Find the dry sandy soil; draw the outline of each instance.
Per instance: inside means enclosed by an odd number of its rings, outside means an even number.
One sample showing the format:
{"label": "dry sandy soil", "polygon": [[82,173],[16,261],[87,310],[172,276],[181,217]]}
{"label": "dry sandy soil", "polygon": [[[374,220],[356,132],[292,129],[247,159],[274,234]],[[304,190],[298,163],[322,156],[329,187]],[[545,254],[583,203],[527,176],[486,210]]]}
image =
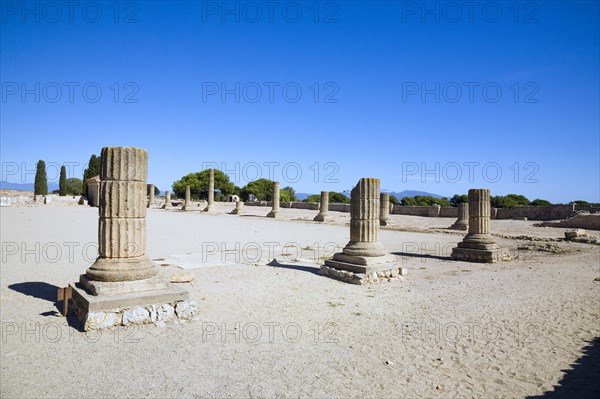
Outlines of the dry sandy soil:
{"label": "dry sandy soil", "polygon": [[[92,264],[97,238],[97,209],[85,207],[13,207],[0,209],[2,252],[0,287],[2,337],[0,360],[0,397],[339,397],[409,397],[599,397],[600,307],[599,246],[558,241],[533,241],[505,238],[524,234],[549,240],[563,237],[565,229],[532,227],[533,222],[493,220],[491,227],[501,245],[509,247],[516,260],[495,264],[473,264],[448,260],[448,253],[465,233],[444,231],[454,220],[392,215],[392,226],[381,231],[382,243],[410,271],[406,279],[368,287],[351,285],[317,275],[319,262],[349,240],[348,214],[333,213],[337,221],[328,225],[312,222],[315,211],[283,209],[281,221],[265,218],[268,208],[246,207],[247,216],[226,215],[234,206],[220,204],[217,215],[150,209],[147,218],[149,255],[160,267],[161,274],[192,273],[195,281],[185,284],[200,310],[196,320],[83,333],[75,319],[59,315],[55,290],[72,282]],[[183,270],[167,260],[186,255],[197,260],[197,268]]]}

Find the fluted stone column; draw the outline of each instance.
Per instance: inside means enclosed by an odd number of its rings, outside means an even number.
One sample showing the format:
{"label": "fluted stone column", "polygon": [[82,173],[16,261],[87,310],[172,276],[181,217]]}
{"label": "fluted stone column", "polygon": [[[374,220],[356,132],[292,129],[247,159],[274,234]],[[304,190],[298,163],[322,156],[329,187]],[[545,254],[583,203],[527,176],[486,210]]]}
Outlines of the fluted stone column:
{"label": "fluted stone column", "polygon": [[189,293],[183,289],[172,285],[165,279],[158,276],[158,269],[146,255],[146,228],[148,155],[144,149],[125,147],[104,147],[101,154],[98,237],[98,258],[79,279],[79,284],[70,283],[72,308],[82,324],[85,331],[108,328],[120,325],[148,323],[169,320],[160,316],[160,311],[169,312],[172,318],[192,318],[197,311],[195,303],[189,301]]}
{"label": "fluted stone column", "polygon": [[379,240],[380,218],[380,183],[378,178],[362,178],[351,192],[351,207],[350,240],[341,253],[336,253],[331,260],[325,260],[325,266],[321,269],[321,273],[336,278],[340,277],[331,271],[332,269],[343,270],[359,274],[355,276],[343,277],[345,281],[361,284],[370,278],[378,279],[398,276],[400,270],[393,256],[389,255]]}
{"label": "fluted stone column", "polygon": [[190,186],[188,185],[186,185],[185,190],[185,200],[182,210],[186,210],[190,208],[191,206],[191,195]]}
{"label": "fluted stone column", "polygon": [[210,212],[213,210],[214,206],[214,189],[215,191],[214,184],[214,169],[210,168],[212,169],[209,169],[209,177],[208,198],[208,204],[206,208],[203,210],[206,212]]}
{"label": "fluted stone column", "polygon": [[234,210],[231,211],[230,214],[239,215],[243,214],[243,210],[244,202],[240,201],[237,201]]}
{"label": "fluted stone column", "polygon": [[279,186],[280,186],[279,182],[274,182],[273,185],[273,203],[271,212],[266,216],[272,218],[277,218],[279,213],[280,205],[280,190]]}
{"label": "fluted stone column", "polygon": [[148,208],[149,208],[153,205],[154,201],[154,193],[155,187],[152,183],[149,188],[149,193]]}
{"label": "fluted stone column", "polygon": [[380,225],[385,227],[388,223],[390,219],[389,213],[390,211],[390,205],[389,194],[387,193],[381,193],[380,198]]}
{"label": "fluted stone column", "polygon": [[315,216],[314,221],[324,222],[333,221],[333,216],[332,218],[329,214],[329,192],[327,191],[321,191],[320,205],[320,209],[318,215]]}
{"label": "fluted stone column", "polygon": [[461,230],[468,230],[469,222],[469,205],[470,204],[466,203],[459,204],[457,209],[458,213],[457,219],[453,225],[448,229]]}
{"label": "fluted stone column", "polygon": [[453,248],[452,255],[452,259],[480,262],[493,262],[504,259],[508,259],[509,255],[498,246],[494,241],[490,233],[490,193],[488,189],[470,189],[468,193],[469,202],[468,207],[469,222],[468,227],[468,232],[462,242],[458,243],[457,247]]}
{"label": "fluted stone column", "polygon": [[171,195],[170,191],[166,191],[165,194],[165,202],[162,207],[164,209],[168,209],[171,205]]}
{"label": "fluted stone column", "polygon": [[98,248],[99,255],[96,261],[86,272],[86,276],[89,280],[107,282],[118,282],[147,279],[158,275],[158,269],[149,259],[146,255],[146,185],[148,161],[147,151],[137,148],[115,147],[104,147],[101,154],[100,189],[99,209]]}

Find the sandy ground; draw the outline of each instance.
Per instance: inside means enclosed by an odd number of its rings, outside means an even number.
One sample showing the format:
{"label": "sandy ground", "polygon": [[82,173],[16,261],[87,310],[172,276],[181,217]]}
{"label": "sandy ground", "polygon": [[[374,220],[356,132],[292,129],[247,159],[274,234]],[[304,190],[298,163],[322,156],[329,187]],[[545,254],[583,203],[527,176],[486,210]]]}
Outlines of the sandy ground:
{"label": "sandy ground", "polygon": [[[282,209],[282,220],[265,219],[268,208],[246,207],[247,216],[226,215],[233,205],[219,205],[217,215],[149,209],[147,222],[149,256],[160,265],[161,274],[194,273],[194,281],[185,285],[200,308],[197,320],[157,326],[147,325],[93,333],[81,333],[75,320],[62,318],[57,312],[56,289],[76,280],[95,259],[97,209],[86,207],[13,207],[0,209],[2,252],[0,283],[2,337],[0,359],[0,397],[8,397],[368,397],[599,397],[600,309],[599,246],[553,241],[553,252],[542,251],[543,240],[528,250],[517,249],[528,241],[498,237],[499,244],[511,248],[515,261],[491,265],[449,261],[447,255],[464,234],[444,231],[454,220],[392,215],[393,224],[380,232],[383,243],[409,271],[408,279],[374,286],[350,285],[317,275],[319,262],[349,240],[348,214],[332,213],[337,220],[330,225],[311,222],[317,211]],[[526,235],[548,239],[562,238],[566,229],[533,227],[534,221],[492,221],[492,232],[507,237]],[[164,260],[185,254],[199,259],[198,268],[182,270]],[[266,265],[275,257],[278,266]]]}

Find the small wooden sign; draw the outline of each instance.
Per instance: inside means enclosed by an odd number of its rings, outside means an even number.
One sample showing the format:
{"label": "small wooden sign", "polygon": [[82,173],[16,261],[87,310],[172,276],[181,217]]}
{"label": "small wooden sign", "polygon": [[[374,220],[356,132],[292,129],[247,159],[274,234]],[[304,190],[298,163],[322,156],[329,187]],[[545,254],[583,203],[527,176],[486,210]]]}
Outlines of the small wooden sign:
{"label": "small wooden sign", "polygon": [[68,309],[69,301],[72,297],[72,289],[69,285],[68,287],[58,289],[58,301],[63,301],[63,306],[62,315],[66,317],[68,313]]}

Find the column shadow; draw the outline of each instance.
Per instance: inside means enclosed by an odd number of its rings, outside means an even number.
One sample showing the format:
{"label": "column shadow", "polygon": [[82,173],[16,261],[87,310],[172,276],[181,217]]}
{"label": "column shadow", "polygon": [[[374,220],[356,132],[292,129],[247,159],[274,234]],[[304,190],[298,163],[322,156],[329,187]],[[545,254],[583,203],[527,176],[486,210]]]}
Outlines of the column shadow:
{"label": "column shadow", "polygon": [[539,396],[531,396],[526,399],[558,399],[577,398],[581,399],[594,398],[600,398],[600,338],[596,337],[593,341],[583,348],[583,354],[572,364],[568,370],[560,370],[565,373],[561,381],[555,386],[553,391],[549,391]]}

